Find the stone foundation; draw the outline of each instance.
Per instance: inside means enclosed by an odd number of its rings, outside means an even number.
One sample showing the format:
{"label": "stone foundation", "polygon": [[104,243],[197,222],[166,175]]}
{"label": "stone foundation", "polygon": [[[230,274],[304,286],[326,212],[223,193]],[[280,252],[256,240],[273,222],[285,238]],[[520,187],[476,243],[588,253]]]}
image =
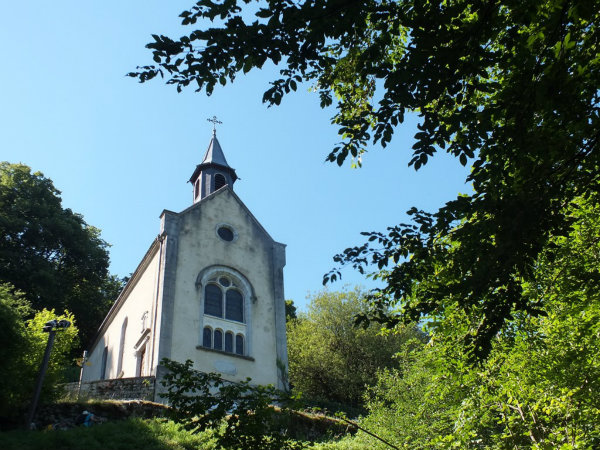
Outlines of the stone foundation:
{"label": "stone foundation", "polygon": [[84,382],[81,385],[81,391],[79,394],[79,383],[76,382],[63,385],[67,397],[75,399],[79,398],[86,399],[136,400],[146,400],[153,401],[155,394],[155,377],[154,376],[143,377],[125,378]]}

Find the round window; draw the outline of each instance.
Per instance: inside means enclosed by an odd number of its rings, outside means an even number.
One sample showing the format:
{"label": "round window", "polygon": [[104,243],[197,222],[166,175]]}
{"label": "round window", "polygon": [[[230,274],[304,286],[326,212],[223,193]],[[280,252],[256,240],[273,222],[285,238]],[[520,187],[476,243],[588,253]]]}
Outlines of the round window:
{"label": "round window", "polygon": [[226,241],[233,241],[234,237],[234,233],[232,229],[228,227],[224,226],[222,226],[218,228],[217,233],[220,238]]}
{"label": "round window", "polygon": [[222,278],[219,278],[219,282],[222,286],[227,287],[231,286],[229,285],[231,284],[229,279],[224,277],[220,277]]}

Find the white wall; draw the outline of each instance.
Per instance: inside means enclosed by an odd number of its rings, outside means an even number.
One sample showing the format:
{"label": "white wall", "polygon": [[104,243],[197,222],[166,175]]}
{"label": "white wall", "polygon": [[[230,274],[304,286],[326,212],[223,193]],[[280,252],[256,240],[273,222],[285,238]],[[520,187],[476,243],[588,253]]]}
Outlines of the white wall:
{"label": "white wall", "polygon": [[[236,381],[249,377],[257,384],[277,384],[278,372],[276,365],[276,328],[274,296],[273,242],[257,224],[253,218],[228,190],[224,189],[209,197],[179,215],[179,237],[172,337],[171,359],[183,362],[188,359],[192,360],[196,369],[208,372],[221,372],[224,378]],[[202,270],[215,265],[231,268],[242,274],[253,287],[256,298],[252,300],[248,294],[245,299],[249,307],[247,318],[246,342],[247,354],[252,360],[196,348],[202,343],[202,332],[204,324],[214,325],[214,320],[203,315],[203,286],[196,287],[197,276]],[[227,224],[236,232],[236,239],[231,243],[218,238],[216,231],[220,224]],[[239,324],[232,322],[230,330],[239,330]]]}
{"label": "white wall", "polygon": [[[109,314],[102,327],[102,334],[88,356],[88,363],[84,371],[84,381],[89,381],[101,379],[102,354],[106,345],[108,349],[106,379],[115,378],[119,376],[117,372],[122,326],[127,317],[127,325],[123,349],[122,377],[133,377],[137,375],[137,351],[134,347],[143,335],[142,316],[147,311],[146,327],[151,327],[153,302],[156,295],[160,246],[156,244],[154,250],[148,254],[128,284],[123,293]],[[147,346],[145,375],[149,375],[151,355],[151,345]],[[146,333],[150,344],[152,339],[152,333]]]}

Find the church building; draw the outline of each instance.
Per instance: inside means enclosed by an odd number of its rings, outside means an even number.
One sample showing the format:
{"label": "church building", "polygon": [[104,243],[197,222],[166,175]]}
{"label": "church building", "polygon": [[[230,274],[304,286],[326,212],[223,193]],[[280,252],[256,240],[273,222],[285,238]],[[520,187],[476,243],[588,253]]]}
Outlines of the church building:
{"label": "church building", "polygon": [[160,217],[160,233],[151,245],[100,327],[88,355],[82,378],[83,382],[147,376],[153,376],[159,381],[164,369],[160,364],[162,358],[183,362],[191,358],[195,369],[206,372],[218,372],[224,379],[235,381],[251,378],[254,384],[272,384],[281,389],[286,387],[287,355],[283,269],[285,262],[285,245],[274,241],[233,190],[237,175],[227,162],[214,130],[213,135],[203,160],[195,169],[190,178],[193,194],[193,205],[178,213],[164,210]]}

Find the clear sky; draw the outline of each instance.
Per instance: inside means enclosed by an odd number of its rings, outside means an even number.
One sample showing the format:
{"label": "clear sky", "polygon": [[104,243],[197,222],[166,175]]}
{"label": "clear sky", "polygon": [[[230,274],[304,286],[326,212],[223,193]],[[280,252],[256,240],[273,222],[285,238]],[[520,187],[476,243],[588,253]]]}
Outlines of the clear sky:
{"label": "clear sky", "polygon": [[[151,64],[151,53],[144,47],[154,33],[178,37],[187,31],[179,25],[179,12],[193,5],[194,1],[122,0],[88,1],[63,0],[52,2],[4,2],[0,8],[0,36],[3,46],[0,80],[0,160],[23,163],[51,178],[62,193],[63,205],[83,215],[87,223],[102,229],[102,238],[111,244],[111,272],[123,276],[133,272],[159,230],[159,216],[163,209],[180,211],[192,204],[192,190],[187,181],[209,145],[212,129],[206,119],[215,115],[223,122],[216,132],[229,163],[241,178],[234,186],[236,192],[275,240],[287,244],[287,265],[284,273],[286,296],[302,307],[307,294],[321,289],[322,276],[333,267],[332,255],[364,241],[359,232],[379,230],[406,220],[405,212],[413,205],[431,211],[471,188],[464,182],[467,170],[446,154],[438,154],[426,167],[417,172],[408,166],[415,127],[415,117],[399,128],[387,149],[376,146],[364,157],[362,170],[323,162],[327,154],[339,140],[336,127],[329,123],[335,109],[320,110],[317,97],[303,84],[278,107],[268,108],[261,103],[262,95],[277,72],[273,67],[240,76],[234,84],[218,88],[211,97],[189,91],[180,94],[158,79],[142,85],[124,75],[139,65]],[[346,284],[373,285],[349,268],[330,289],[340,289]]]}

